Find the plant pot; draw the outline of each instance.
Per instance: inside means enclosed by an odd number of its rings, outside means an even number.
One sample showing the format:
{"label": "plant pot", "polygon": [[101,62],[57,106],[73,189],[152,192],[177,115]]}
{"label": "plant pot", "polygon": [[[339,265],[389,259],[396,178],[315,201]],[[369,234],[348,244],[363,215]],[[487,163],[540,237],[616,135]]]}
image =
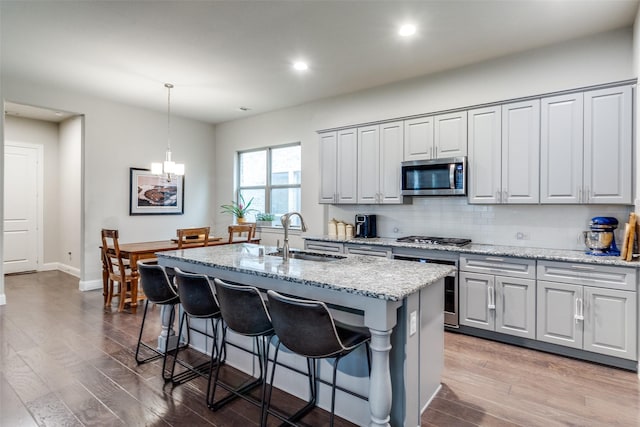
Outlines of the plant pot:
{"label": "plant pot", "polygon": [[244,224],[246,222],[246,218],[242,217],[236,217],[236,220],[237,224]]}

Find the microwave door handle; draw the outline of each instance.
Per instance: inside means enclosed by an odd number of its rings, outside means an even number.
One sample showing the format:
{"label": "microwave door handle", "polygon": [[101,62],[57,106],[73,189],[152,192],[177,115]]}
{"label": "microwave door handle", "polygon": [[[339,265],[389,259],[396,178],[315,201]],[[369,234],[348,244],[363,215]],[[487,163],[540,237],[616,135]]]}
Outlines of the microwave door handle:
{"label": "microwave door handle", "polygon": [[451,163],[450,165],[449,163],[449,188],[451,189],[455,189],[455,168],[456,164],[455,163]]}

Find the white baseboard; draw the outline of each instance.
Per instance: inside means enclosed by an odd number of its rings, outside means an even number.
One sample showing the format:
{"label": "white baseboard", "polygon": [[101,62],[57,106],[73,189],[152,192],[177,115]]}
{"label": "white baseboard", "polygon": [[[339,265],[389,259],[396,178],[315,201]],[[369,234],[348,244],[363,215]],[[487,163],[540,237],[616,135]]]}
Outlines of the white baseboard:
{"label": "white baseboard", "polygon": [[62,263],[54,262],[50,263],[43,264],[39,266],[38,271],[52,271],[57,270],[62,271],[71,275],[75,277],[80,278],[80,269],[73,267]]}
{"label": "white baseboard", "polygon": [[5,305],[6,305],[6,295],[4,294],[0,294],[0,306]]}
{"label": "white baseboard", "polygon": [[82,291],[89,291],[103,288],[103,283],[101,278],[97,280],[79,281],[79,290]]}

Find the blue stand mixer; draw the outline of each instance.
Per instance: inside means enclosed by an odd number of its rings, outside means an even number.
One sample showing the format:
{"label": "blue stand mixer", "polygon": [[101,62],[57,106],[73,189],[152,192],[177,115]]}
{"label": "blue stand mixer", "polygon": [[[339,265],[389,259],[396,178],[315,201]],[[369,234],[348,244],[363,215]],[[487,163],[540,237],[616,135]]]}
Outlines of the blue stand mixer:
{"label": "blue stand mixer", "polygon": [[585,244],[589,249],[586,254],[598,256],[619,256],[620,252],[616,245],[614,231],[618,226],[618,219],[611,217],[593,217],[590,222],[590,230],[583,232]]}

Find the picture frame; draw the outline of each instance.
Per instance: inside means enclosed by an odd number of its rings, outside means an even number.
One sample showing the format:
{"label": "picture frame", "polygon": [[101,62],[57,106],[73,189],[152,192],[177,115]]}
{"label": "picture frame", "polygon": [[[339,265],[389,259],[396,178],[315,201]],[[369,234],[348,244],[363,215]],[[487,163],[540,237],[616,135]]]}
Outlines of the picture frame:
{"label": "picture frame", "polygon": [[130,168],[130,169],[130,182],[129,215],[179,215],[184,214],[184,176],[180,176],[172,175],[168,182],[166,175],[155,175],[151,173],[149,169],[137,168]]}

